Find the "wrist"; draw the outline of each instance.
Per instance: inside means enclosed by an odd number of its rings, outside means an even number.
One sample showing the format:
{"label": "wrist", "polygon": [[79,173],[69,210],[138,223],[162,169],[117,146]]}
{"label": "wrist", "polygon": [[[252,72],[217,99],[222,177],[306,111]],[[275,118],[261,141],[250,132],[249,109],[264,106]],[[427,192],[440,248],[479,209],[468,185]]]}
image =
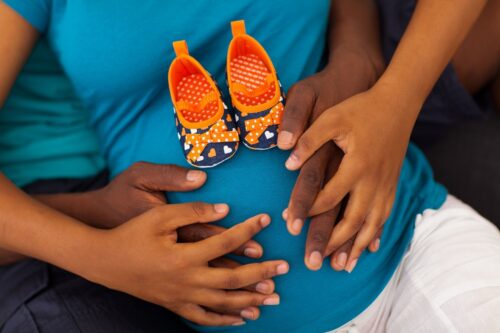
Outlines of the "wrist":
{"label": "wrist", "polygon": [[389,119],[394,120],[391,122],[403,128],[408,132],[408,136],[410,135],[422,106],[422,102],[412,94],[404,91],[394,82],[379,79],[376,83],[370,90],[370,92],[376,95],[378,100],[381,105],[384,105],[384,109]]}
{"label": "wrist", "polygon": [[346,65],[355,65],[358,67],[352,67],[348,70],[357,69],[362,70],[370,80],[372,86],[378,80],[383,73],[386,67],[384,57],[380,50],[373,50],[360,43],[350,42],[336,44],[330,51],[330,54],[327,68],[331,66],[337,67],[339,66],[346,67]]}
{"label": "wrist", "polygon": [[368,85],[367,89],[372,86],[378,80],[385,70],[385,62],[382,53],[375,50],[370,50],[358,43],[340,43],[331,49],[328,64],[326,69],[329,70],[353,72],[355,70],[362,73],[363,77]]}

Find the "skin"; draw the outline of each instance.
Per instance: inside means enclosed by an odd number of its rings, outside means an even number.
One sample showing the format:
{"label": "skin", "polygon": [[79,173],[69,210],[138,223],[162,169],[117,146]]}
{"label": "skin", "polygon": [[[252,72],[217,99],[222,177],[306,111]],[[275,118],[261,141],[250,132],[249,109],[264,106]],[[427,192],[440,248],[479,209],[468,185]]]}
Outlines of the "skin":
{"label": "skin", "polygon": [[[326,67],[320,72],[295,84],[288,93],[287,102],[278,140],[278,146],[282,149],[291,149],[303,131],[328,108],[370,88],[377,80],[385,68],[378,30],[378,15],[375,3],[371,0],[355,1],[337,0],[332,2],[329,35],[329,61]],[[303,165],[291,196],[288,208],[283,213],[289,232],[294,235],[299,234],[318,193],[324,184],[336,173],[342,159],[343,153],[334,143],[327,143],[316,152]],[[347,252],[353,239],[336,249],[328,248],[327,246],[341,207],[338,205],[332,209],[312,217],[309,227],[305,253],[305,263],[310,270],[319,270],[325,257],[330,256],[331,265],[334,270],[346,270]],[[376,234],[370,249],[376,252],[379,242]]]}
{"label": "skin", "polygon": [[[157,304],[199,324],[206,325],[243,325],[245,319],[257,319],[260,314],[258,306],[279,304],[279,295],[274,293],[274,285],[270,278],[288,273],[288,264],[281,260],[242,265],[220,258],[230,252],[241,253],[246,249],[254,249],[245,255],[256,258],[262,256],[262,248],[250,239],[271,222],[267,215],[256,216],[227,230],[199,225],[225,218],[229,210],[226,204],[190,203],[178,205],[168,205],[159,194],[165,190],[192,190],[202,185],[207,177],[202,173],[190,173],[186,170],[170,166],[156,166],[142,163],[133,167],[104,189],[85,195],[47,197],[41,195],[36,201],[22,192],[0,173],[0,254],[3,264],[27,257],[38,259],[50,263],[95,282]],[[38,34],[29,24],[0,1],[0,55],[0,106],[3,104],[14,81],[36,42]],[[81,217],[87,224],[44,205],[39,201],[44,201],[72,215]],[[119,215],[113,216],[117,212],[104,207],[104,203],[121,210]],[[195,243],[181,243],[182,235]],[[116,226],[111,230],[100,229]]]}
{"label": "skin", "polygon": [[[368,246],[375,248],[381,244],[378,238],[392,208],[397,182],[412,129],[425,99],[444,68],[451,60],[482,13],[487,1],[444,1],[420,0],[409,25],[387,69],[372,87],[324,110],[306,131],[290,127],[283,129],[292,133],[292,138],[284,148],[295,147],[286,163],[286,167],[291,170],[303,168],[325,144],[335,143],[342,151],[343,155],[337,172],[323,187],[315,198],[307,215],[314,216],[333,209],[344,200],[348,199],[343,215],[329,236],[325,254],[344,248],[347,258],[345,268],[348,272],[353,270],[359,257]],[[456,64],[461,77],[472,64],[467,65],[459,60]],[[498,63],[498,52],[492,52],[492,68]],[[491,41],[498,48],[498,39]],[[490,15],[482,14],[491,20]],[[474,86],[471,79],[470,86]]]}
{"label": "skin", "polygon": [[[97,244],[96,248],[99,254],[109,251],[109,239],[128,239],[137,233],[141,234],[145,225],[172,221],[173,224],[153,229],[146,241],[155,244],[155,237],[164,240],[161,236],[166,236],[168,249],[161,250],[169,255],[180,248],[174,245],[183,245],[169,240],[200,240],[212,236],[209,240],[227,235],[227,230],[196,224],[191,227],[175,222],[182,210],[179,205],[165,205],[162,192],[174,189],[189,190],[198,184],[179,184],[174,176],[169,184],[162,178],[176,172],[174,166],[159,166],[171,170],[151,171],[155,176],[151,179],[143,177],[145,165],[140,164],[119,177],[119,181],[102,190],[91,193],[68,196],[41,196],[37,199],[98,228],[120,227],[110,230],[89,229],[98,232],[85,240]],[[383,69],[383,63],[378,44],[377,25],[373,3],[369,1],[351,2],[338,0],[332,2],[334,19],[330,31],[330,62],[322,72],[301,82],[290,92],[286,115],[280,140],[280,148],[290,149],[309,123],[330,107],[373,86]],[[186,272],[178,288],[193,292],[190,298],[185,295],[176,295],[177,288],[159,293],[144,293],[143,288],[132,290],[141,298],[161,304],[199,323],[209,324],[241,324],[241,317],[258,318],[258,308],[250,306],[242,310],[240,300],[233,299],[223,302],[228,296],[219,289],[199,285],[200,281],[189,280],[196,274],[186,269],[185,265],[172,270],[170,275]],[[303,166],[288,209],[284,214],[291,234],[297,234],[315,201],[308,198],[315,198],[323,183],[336,174],[339,165],[344,162],[345,151],[340,150],[333,142],[318,150]],[[0,29],[0,40],[22,40],[22,43],[9,43],[8,47],[0,42],[0,49],[6,57],[0,60],[0,106],[5,99],[14,79],[31,49],[36,37],[31,28],[0,4],[0,19],[8,24]],[[341,255],[349,253],[356,235],[336,248],[329,240],[341,207],[337,205],[316,215],[309,228],[305,263],[312,269],[319,269],[324,256],[331,254],[332,266],[336,269],[350,268],[338,262]],[[95,266],[89,271],[98,272],[89,279],[126,292],[137,284],[133,277],[126,281],[114,276],[102,263],[94,262]],[[225,274],[247,268],[224,258],[218,257],[200,259],[195,256],[187,259],[192,269],[224,268]],[[268,281],[264,272],[260,279],[250,283],[233,277],[218,285],[228,287],[223,289],[255,290],[257,281]],[[244,253],[248,256],[257,258],[262,254],[260,246],[251,240],[240,239],[241,243],[230,245],[239,254],[246,249],[255,249],[254,254]],[[208,305],[200,304],[201,300],[193,298],[201,290],[206,291]],[[370,250],[378,249],[380,228],[371,241]],[[150,271],[151,276],[161,277],[161,281],[168,281],[169,274]],[[250,225],[247,236],[258,229],[255,220],[245,222]],[[148,210],[148,206],[155,209],[146,213],[122,225],[129,218]],[[155,255],[154,246],[149,249],[143,249],[143,255]],[[31,209],[31,206],[20,206],[17,201],[10,203],[19,209]],[[293,228],[293,221],[301,219],[299,228]],[[68,246],[88,243],[73,240]],[[125,198],[132,198],[131,205],[124,206]],[[108,211],[96,218],[90,213]],[[256,296],[250,302],[259,303],[264,301]],[[24,216],[13,215],[14,220],[23,221]],[[20,250],[28,257],[34,250]],[[266,288],[268,295],[274,291],[274,285]],[[19,249],[21,245],[7,246],[11,249]],[[281,274],[287,270],[288,266],[281,266]],[[203,183],[206,176],[200,176],[198,182]],[[287,132],[292,134],[292,139],[284,137]],[[203,219],[196,214],[192,221]],[[199,245],[208,243],[199,242],[185,245]],[[167,260],[179,258],[173,254]],[[72,271],[86,270],[83,266]],[[7,229],[2,222],[0,230]],[[210,308],[216,312],[207,311],[203,308]],[[224,313],[240,316],[223,316]],[[199,254],[207,253],[204,248]],[[111,257],[120,255],[112,252]],[[121,246],[117,240],[117,250]],[[5,252],[7,256],[15,252]],[[166,287],[162,283],[157,288]]]}

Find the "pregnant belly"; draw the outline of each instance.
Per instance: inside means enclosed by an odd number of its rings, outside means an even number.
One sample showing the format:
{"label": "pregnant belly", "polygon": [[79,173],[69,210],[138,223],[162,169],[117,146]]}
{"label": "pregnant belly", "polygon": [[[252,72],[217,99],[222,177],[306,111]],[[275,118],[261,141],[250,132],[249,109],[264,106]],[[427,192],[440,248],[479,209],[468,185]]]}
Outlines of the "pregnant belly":
{"label": "pregnant belly", "polygon": [[[306,232],[296,238],[289,234],[280,214],[287,205],[297,174],[286,170],[283,165],[289,153],[276,149],[265,151],[253,151],[241,146],[236,155],[230,160],[212,169],[207,169],[208,179],[204,187],[198,191],[187,193],[169,193],[170,202],[206,201],[212,203],[228,203],[231,210],[227,218],[218,223],[223,226],[230,227],[250,217],[260,213],[268,213],[272,219],[271,225],[254,238],[264,247],[264,259],[284,259],[290,263],[290,273],[275,279],[277,290],[281,297],[281,305],[263,307],[260,319],[240,327],[222,328],[195,327],[202,331],[232,330],[245,332],[290,331],[304,331],[311,332],[332,329],[350,320],[368,305],[383,287],[385,279],[389,279],[391,274],[381,274],[381,270],[365,264],[366,260],[361,260],[355,273],[335,272],[327,264],[318,272],[308,271],[303,262]],[[246,258],[239,261],[250,262]]]}

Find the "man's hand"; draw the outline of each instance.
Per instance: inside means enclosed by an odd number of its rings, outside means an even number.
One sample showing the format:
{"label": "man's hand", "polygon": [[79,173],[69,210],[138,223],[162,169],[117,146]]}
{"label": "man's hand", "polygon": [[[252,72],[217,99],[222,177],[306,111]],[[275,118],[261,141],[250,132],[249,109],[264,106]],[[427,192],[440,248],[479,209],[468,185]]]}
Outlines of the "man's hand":
{"label": "man's hand", "polygon": [[[95,259],[86,270],[84,276],[90,280],[165,307],[185,318],[201,325],[240,325],[244,323],[243,319],[256,319],[259,315],[257,306],[279,304],[279,296],[266,286],[259,286],[262,282],[278,275],[286,274],[290,268],[285,261],[279,260],[243,265],[238,265],[233,262],[222,263],[224,268],[220,267],[222,259],[217,259],[241,247],[271,222],[268,215],[262,214],[252,218],[210,238],[193,243],[179,243],[177,230],[188,225],[216,221],[226,216],[229,210],[226,204],[187,203],[187,204],[164,205],[151,210],[114,229],[101,231],[94,245]],[[262,289],[266,289],[266,293],[252,291]]]}
{"label": "man's hand", "polygon": [[352,271],[359,257],[367,247],[374,248],[378,247],[383,226],[390,214],[395,196],[397,183],[413,124],[412,114],[415,114],[420,107],[419,103],[409,103],[393,94],[392,90],[378,84],[369,90],[352,97],[324,112],[300,138],[286,164],[288,169],[297,170],[326,143],[334,142],[344,153],[339,169],[315,199],[309,214],[313,216],[331,210],[348,196],[348,202],[341,221],[335,226],[328,244],[329,251],[337,250],[346,243],[350,243],[347,250],[351,253],[344,253],[343,259],[347,258],[346,271]]}
{"label": "man's hand", "polygon": [[[290,149],[294,147],[298,139],[308,125],[321,115],[327,109],[358,93],[369,89],[376,80],[380,71],[373,63],[367,54],[356,48],[345,47],[339,49],[326,68],[320,72],[296,84],[290,89],[278,140],[278,146],[282,149]],[[283,216],[286,221],[289,232],[294,235],[299,234],[313,204],[316,197],[326,182],[335,174],[344,154],[333,142],[328,142],[317,151],[303,165],[291,196],[288,208],[284,211]],[[337,205],[312,218],[309,228],[305,256],[305,263],[310,270],[320,270],[324,256],[332,255],[331,262],[334,269],[344,269],[347,259],[343,251],[345,247],[341,247],[342,252],[333,252],[327,248],[341,205]]]}

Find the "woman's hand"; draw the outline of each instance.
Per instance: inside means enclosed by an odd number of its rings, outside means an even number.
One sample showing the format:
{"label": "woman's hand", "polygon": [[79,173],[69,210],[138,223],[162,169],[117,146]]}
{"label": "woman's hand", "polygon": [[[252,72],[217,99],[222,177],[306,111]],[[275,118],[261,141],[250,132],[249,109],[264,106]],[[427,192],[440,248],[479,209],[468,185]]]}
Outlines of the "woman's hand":
{"label": "woman's hand", "polygon": [[[167,203],[165,192],[174,191],[191,191],[200,188],[206,181],[206,173],[200,170],[192,170],[173,165],[156,164],[143,162],[139,162],[134,164],[114,179],[106,186],[98,190],[73,194],[37,195],[36,199],[51,207],[90,225],[102,228],[113,228],[155,207],[163,206]],[[225,228],[213,225],[199,224],[193,224],[179,229],[179,240],[183,242],[192,242],[207,238],[225,231]],[[251,258],[261,258],[263,251],[261,245],[252,240],[250,240],[236,250],[236,255],[244,255]]]}
{"label": "woman's hand", "polygon": [[[274,286],[266,283],[272,277],[287,273],[289,268],[287,262],[280,260],[263,262],[225,268],[217,268],[219,259],[210,264],[213,260],[232,252],[253,237],[270,223],[270,216],[262,214],[249,219],[217,235],[195,243],[179,243],[177,229],[196,223],[204,223],[219,220],[228,214],[228,206],[223,204],[188,203],[188,204],[165,205],[151,210],[114,229],[100,231],[99,237],[95,241],[95,259],[87,269],[83,276],[93,281],[167,308],[185,318],[201,325],[239,325],[244,323],[243,319],[256,319],[259,315],[258,305],[279,305],[279,296],[273,293]],[[266,290],[265,293],[240,289],[254,285],[251,289]]]}
{"label": "woman's hand", "polygon": [[421,106],[418,102],[412,102],[393,94],[393,89],[378,84],[369,90],[352,97],[324,112],[302,135],[286,163],[286,167],[291,170],[297,170],[326,143],[333,142],[342,150],[344,154],[338,170],[315,199],[309,214],[314,216],[330,210],[338,205],[344,198],[348,197],[348,202],[341,220],[334,228],[326,249],[327,255],[342,247],[342,253],[337,253],[344,261],[347,257],[345,269],[350,272],[354,268],[361,253],[372,243],[372,247],[378,247],[379,239],[383,226],[391,211],[396,191],[397,182],[416,114]]}

